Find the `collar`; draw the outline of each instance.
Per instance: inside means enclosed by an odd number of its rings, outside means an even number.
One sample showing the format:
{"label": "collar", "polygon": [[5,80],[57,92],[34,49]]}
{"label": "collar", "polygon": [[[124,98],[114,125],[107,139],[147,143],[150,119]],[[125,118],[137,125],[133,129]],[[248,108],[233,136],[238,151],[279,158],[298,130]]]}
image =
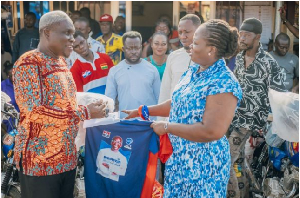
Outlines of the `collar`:
{"label": "collar", "polygon": [[115,38],[115,34],[113,32],[111,36],[106,42],[103,40],[103,35],[101,35],[100,40],[103,44],[104,43],[109,42],[114,36]]}
{"label": "collar", "polygon": [[225,61],[224,59],[220,59],[218,60],[212,65],[205,70],[201,72],[197,73],[198,70],[200,66],[199,64],[195,64],[191,65],[191,67],[192,73],[200,77],[211,76],[225,66],[226,66]]}
{"label": "collar", "polygon": [[83,63],[87,63],[91,64],[91,65],[93,68],[93,70],[96,70],[95,63],[94,65],[95,60],[100,58],[99,54],[91,50],[93,54],[94,58],[92,63],[88,61],[79,55],[78,57],[79,61]]}
{"label": "collar", "polygon": [[[261,43],[259,43],[259,45],[257,53],[255,55],[255,59],[257,59],[261,54],[265,54],[265,52],[263,48]],[[242,53],[242,57],[244,57],[245,56],[245,52],[247,51],[243,50]]]}

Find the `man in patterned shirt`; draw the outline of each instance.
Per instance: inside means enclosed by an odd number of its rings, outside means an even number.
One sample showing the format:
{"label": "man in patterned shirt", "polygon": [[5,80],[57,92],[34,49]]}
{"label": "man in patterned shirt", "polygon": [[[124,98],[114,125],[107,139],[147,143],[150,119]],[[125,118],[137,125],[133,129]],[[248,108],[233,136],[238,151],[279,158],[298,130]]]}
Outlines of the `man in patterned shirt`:
{"label": "man in patterned shirt", "polygon": [[66,13],[59,11],[53,11],[42,16],[39,23],[40,41],[38,48],[22,55],[14,65],[13,73],[15,97],[20,110],[20,122],[18,128],[19,133],[16,137],[14,159],[19,172],[21,187],[22,197],[27,198],[73,198],[73,194],[77,161],[77,153],[74,141],[79,127],[79,122],[87,119],[96,118],[100,118],[105,116],[105,105],[100,101],[95,102],[85,106],[77,105],[76,98],[76,87],[71,73],[67,67],[64,57],[67,57],[72,52],[74,40],[73,36],[75,29],[71,20]]}
{"label": "man in patterned shirt", "polygon": [[240,32],[239,43],[241,52],[236,57],[236,65],[234,73],[240,84],[243,91],[243,98],[233,120],[230,128],[228,132],[230,145],[231,157],[231,168],[230,179],[228,185],[228,197],[248,197],[247,191],[246,178],[239,178],[240,182],[239,183],[233,167],[234,163],[243,164],[244,158],[245,143],[252,133],[256,131],[261,131],[265,126],[270,108],[268,96],[268,89],[270,88],[279,91],[287,91],[284,85],[285,75],[271,55],[263,50],[260,40],[262,31],[262,24],[258,19],[250,18],[243,22],[240,28]]}

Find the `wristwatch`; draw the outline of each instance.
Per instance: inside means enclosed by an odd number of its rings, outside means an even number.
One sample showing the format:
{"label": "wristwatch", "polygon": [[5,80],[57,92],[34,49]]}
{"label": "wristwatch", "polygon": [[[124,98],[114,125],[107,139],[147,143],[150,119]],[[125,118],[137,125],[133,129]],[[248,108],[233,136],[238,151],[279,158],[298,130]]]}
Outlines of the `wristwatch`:
{"label": "wristwatch", "polygon": [[166,122],[164,126],[165,131],[167,132],[169,131],[167,131],[169,122]]}

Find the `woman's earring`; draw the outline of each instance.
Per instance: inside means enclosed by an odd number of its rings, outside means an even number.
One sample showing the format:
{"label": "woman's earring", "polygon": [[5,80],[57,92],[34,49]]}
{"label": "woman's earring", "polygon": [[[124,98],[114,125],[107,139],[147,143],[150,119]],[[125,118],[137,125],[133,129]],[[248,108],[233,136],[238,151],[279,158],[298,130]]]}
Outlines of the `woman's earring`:
{"label": "woman's earring", "polygon": [[209,56],[211,56],[211,53],[208,53]]}

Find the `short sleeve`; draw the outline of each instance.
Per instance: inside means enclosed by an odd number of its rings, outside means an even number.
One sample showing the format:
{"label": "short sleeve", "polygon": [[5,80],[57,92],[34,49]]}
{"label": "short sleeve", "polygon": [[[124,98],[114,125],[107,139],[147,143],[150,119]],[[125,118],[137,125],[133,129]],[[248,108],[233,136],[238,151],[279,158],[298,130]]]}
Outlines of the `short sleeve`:
{"label": "short sleeve", "polygon": [[208,88],[207,92],[207,96],[209,95],[213,95],[225,93],[232,93],[238,100],[238,105],[239,105],[242,98],[242,90],[239,84],[236,80],[233,79],[228,77],[229,78],[216,79]]}

